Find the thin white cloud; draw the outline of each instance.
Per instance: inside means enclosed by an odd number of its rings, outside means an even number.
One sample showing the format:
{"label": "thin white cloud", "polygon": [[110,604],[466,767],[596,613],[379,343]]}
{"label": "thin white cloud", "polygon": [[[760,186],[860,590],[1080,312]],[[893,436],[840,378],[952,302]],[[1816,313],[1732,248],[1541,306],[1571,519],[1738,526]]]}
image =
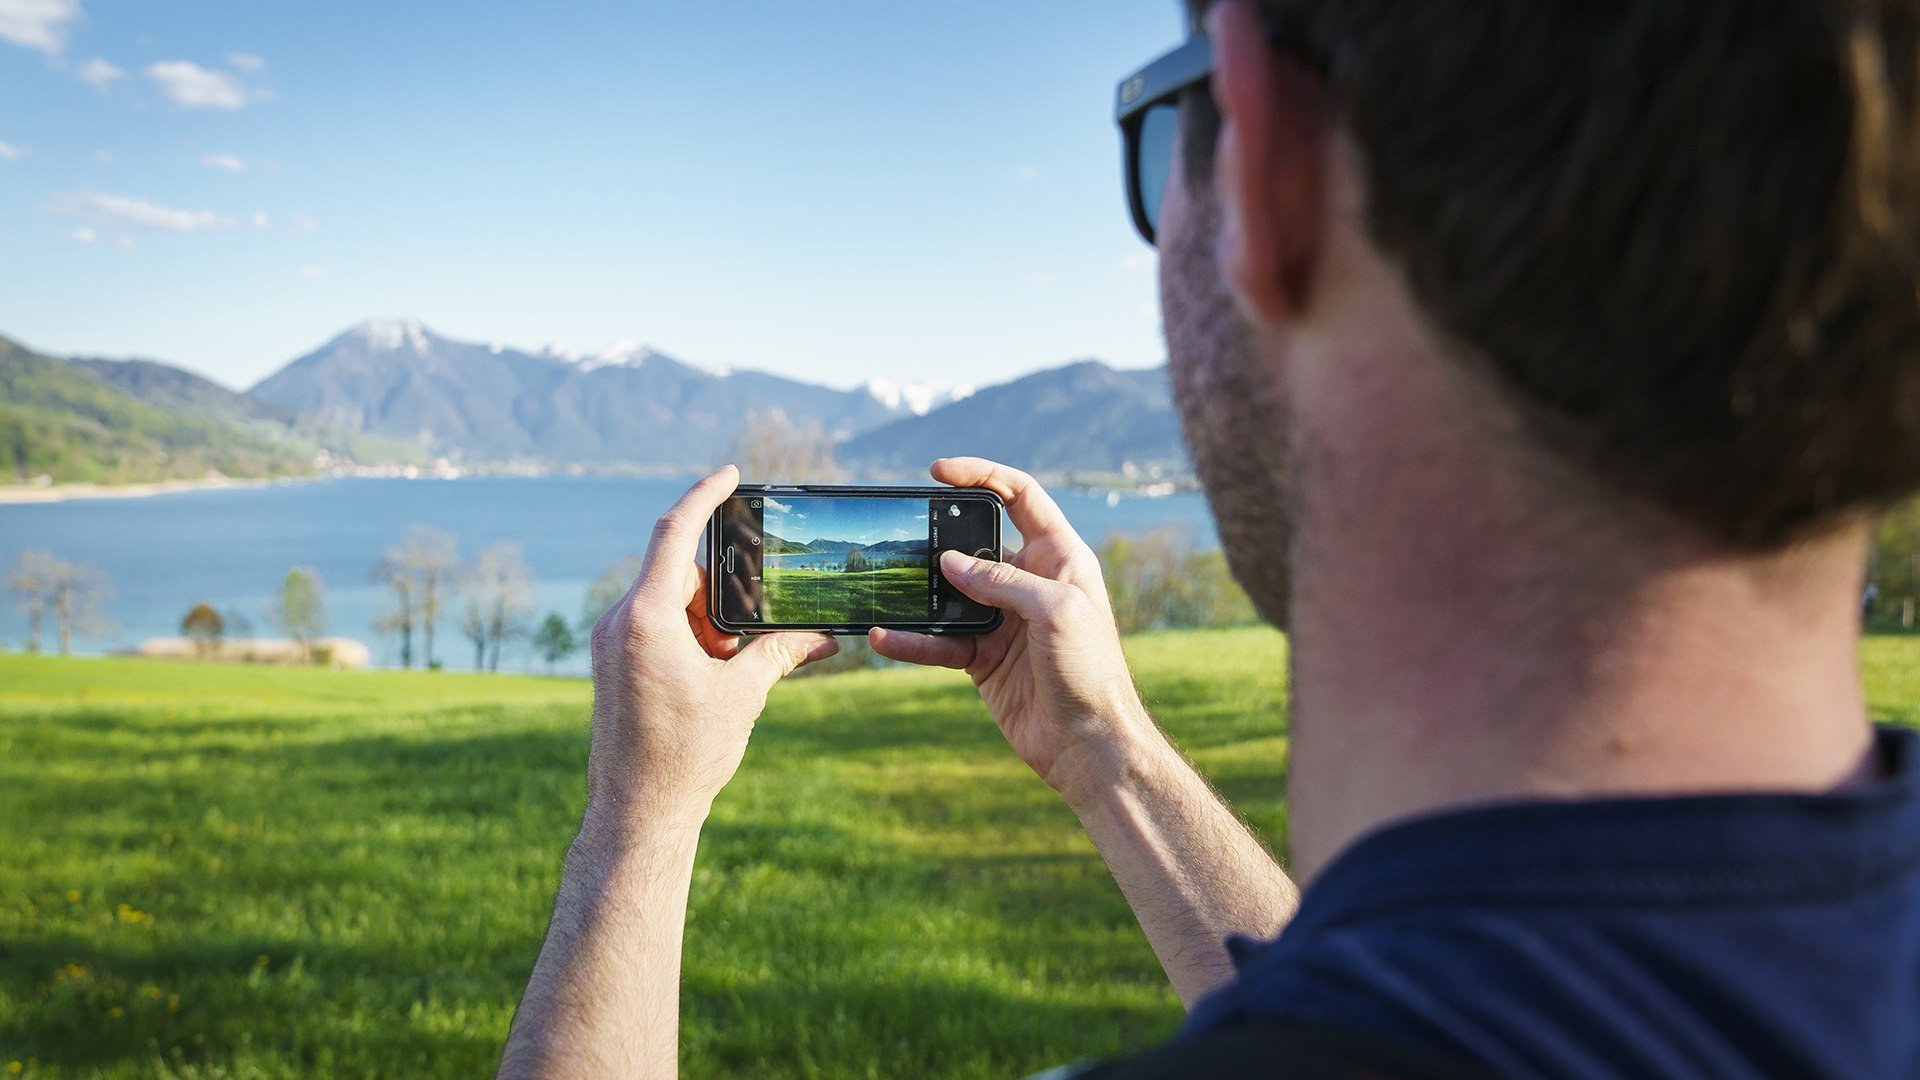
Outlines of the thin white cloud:
{"label": "thin white cloud", "polygon": [[26,156],[31,151],[28,147],[7,142],[0,140],[0,161],[16,161]]}
{"label": "thin white cloud", "polygon": [[1014,172],[1014,179],[1025,182],[1037,180],[1042,174],[1043,170],[1039,166],[1031,164],[1025,164],[1016,168]]}
{"label": "thin white cloud", "polygon": [[75,77],[103,92],[109,89],[113,83],[126,77],[126,71],[101,57],[94,57],[78,66],[74,71]]}
{"label": "thin white cloud", "polygon": [[199,158],[199,163],[205,167],[232,172],[244,172],[247,168],[247,164],[242,158],[230,153],[214,153],[204,155]]}
{"label": "thin white cloud", "polygon": [[187,108],[238,110],[246,105],[248,96],[242,85],[229,74],[200,66],[190,61],[157,61],[145,68],[145,74],[158,85],[164,95],[175,104]]}
{"label": "thin white cloud", "polygon": [[55,205],[56,212],[83,217],[94,226],[132,230],[186,232],[225,231],[235,227],[235,219],[211,210],[188,210],[171,208],[144,199],[89,191],[64,195]]}
{"label": "thin white cloud", "polygon": [[765,500],[765,508],[773,510],[782,513],[792,513],[792,507],[782,503],[774,499],[769,498]]}
{"label": "thin white cloud", "polygon": [[1026,279],[1028,284],[1038,287],[1049,287],[1055,285],[1058,280],[1057,276],[1049,273],[1032,273]]}
{"label": "thin white cloud", "polygon": [[296,214],[292,219],[285,231],[289,235],[297,235],[311,233],[317,230],[317,223],[310,216],[303,214]]}
{"label": "thin white cloud", "polygon": [[78,243],[84,245],[90,245],[95,243],[98,237],[96,232],[91,226],[80,226],[65,234]]}
{"label": "thin white cloud", "polygon": [[52,54],[59,54],[64,47],[70,23],[82,15],[79,0],[0,0],[0,40]]}
{"label": "thin white cloud", "polygon": [[326,272],[324,268],[317,266],[302,266],[299,271],[299,275],[303,278],[309,280],[320,280],[326,277]]}
{"label": "thin white cloud", "polygon": [[122,234],[116,238],[115,244],[121,249],[130,251],[135,249],[137,245],[135,237],[130,234]]}
{"label": "thin white cloud", "polygon": [[1118,264],[1120,269],[1129,271],[1147,269],[1157,265],[1157,255],[1149,252],[1133,252],[1123,256]]}
{"label": "thin white cloud", "polygon": [[103,148],[95,150],[92,155],[93,160],[97,163],[102,164],[112,164],[115,159],[112,151]]}
{"label": "thin white cloud", "polygon": [[256,211],[251,217],[249,221],[251,227],[257,230],[263,230],[268,228],[270,223],[269,217],[265,211]]}
{"label": "thin white cloud", "polygon": [[264,70],[267,66],[265,60],[257,55],[243,52],[231,52],[226,55],[227,63],[237,70],[256,73]]}

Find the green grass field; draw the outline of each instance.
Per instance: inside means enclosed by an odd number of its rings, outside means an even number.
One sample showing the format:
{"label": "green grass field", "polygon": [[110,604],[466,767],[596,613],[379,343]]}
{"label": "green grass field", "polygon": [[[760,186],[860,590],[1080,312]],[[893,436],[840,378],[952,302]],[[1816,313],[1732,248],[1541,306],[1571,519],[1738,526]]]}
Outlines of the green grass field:
{"label": "green grass field", "polygon": [[923,566],[848,573],[840,571],[769,567],[764,576],[764,601],[769,621],[788,623],[896,622],[924,618],[928,610],[930,570]]}
{"label": "green grass field", "polygon": [[[587,688],[578,682],[448,675],[354,674],[0,656],[0,1069],[36,1076],[475,1076],[491,1070],[534,953],[583,794]],[[1018,1076],[1056,1062],[1148,1044],[1174,1030],[1181,1013],[1118,893],[1069,812],[1008,752],[962,675],[889,669],[797,681],[778,689],[738,779],[721,798],[703,841],[688,932],[682,1056],[689,1076]],[[1149,702],[1215,782],[1269,838],[1283,836],[1283,644],[1276,634],[1250,630],[1153,634],[1128,643]],[[1920,724],[1920,637],[1871,640],[1866,677],[1876,719]]]}

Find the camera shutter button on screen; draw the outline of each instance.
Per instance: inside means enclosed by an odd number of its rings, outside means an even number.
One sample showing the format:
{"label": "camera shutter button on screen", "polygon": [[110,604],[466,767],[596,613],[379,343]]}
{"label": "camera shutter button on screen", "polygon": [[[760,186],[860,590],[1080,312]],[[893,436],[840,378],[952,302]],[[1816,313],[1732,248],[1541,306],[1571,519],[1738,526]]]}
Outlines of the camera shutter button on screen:
{"label": "camera shutter button on screen", "polygon": [[984,547],[977,550],[973,553],[973,557],[984,560],[993,561],[997,561],[997,556],[994,549]]}

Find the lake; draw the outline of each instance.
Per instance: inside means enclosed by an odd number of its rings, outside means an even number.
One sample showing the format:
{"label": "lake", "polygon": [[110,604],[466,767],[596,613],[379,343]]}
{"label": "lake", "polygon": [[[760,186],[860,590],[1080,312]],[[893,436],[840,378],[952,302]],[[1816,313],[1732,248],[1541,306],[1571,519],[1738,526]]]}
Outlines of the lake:
{"label": "lake", "polygon": [[[291,565],[311,566],[325,583],[329,634],[365,641],[381,665],[398,663],[398,641],[378,634],[372,624],[386,602],[385,589],[371,579],[374,563],[416,523],[454,534],[464,557],[500,540],[520,543],[534,577],[536,620],[553,610],[577,622],[589,584],[619,557],[641,553],[654,520],[683,492],[691,481],[619,477],[505,477],[452,480],[346,479],[127,498],[0,506],[0,566],[10,572],[20,551],[41,550],[101,568],[113,586],[105,613],[117,625],[109,636],[76,642],[76,651],[97,653],[132,647],[148,637],[177,635],[182,617],[199,600],[252,619],[255,636],[277,636],[267,614],[277,587]],[[1112,532],[1146,530],[1171,523],[1191,530],[1198,546],[1217,544],[1205,502],[1197,493],[1154,498],[1063,492],[1056,496],[1072,523],[1096,546]],[[449,668],[471,668],[472,648],[458,635],[457,612],[440,624],[436,651]],[[0,610],[0,644],[16,650],[25,643],[26,619],[9,594]],[[524,642],[505,650],[501,667],[524,671],[539,666]],[[576,655],[561,671],[585,673],[585,655]]]}

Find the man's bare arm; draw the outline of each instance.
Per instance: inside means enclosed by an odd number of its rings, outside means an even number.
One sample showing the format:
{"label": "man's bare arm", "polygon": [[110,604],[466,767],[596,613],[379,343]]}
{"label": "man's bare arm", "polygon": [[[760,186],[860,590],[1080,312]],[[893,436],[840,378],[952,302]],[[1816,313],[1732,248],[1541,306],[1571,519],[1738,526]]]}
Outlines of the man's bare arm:
{"label": "man's bare arm", "polygon": [[511,1077],[673,1077],[676,1073],[681,950],[689,886],[698,838],[697,826],[666,829],[630,844],[589,823],[572,844],[548,932],[514,1022],[499,1073]]}
{"label": "man's bare arm", "polygon": [[1230,933],[1265,939],[1277,935],[1298,907],[1298,890],[1270,852],[1202,776],[1156,729],[1082,777],[1055,776],[1057,785],[1083,825],[1121,889],[1184,1006],[1190,1008],[1208,992],[1231,980],[1235,972],[1223,944]]}
{"label": "man's bare arm", "polygon": [[1228,935],[1272,936],[1292,916],[1298,892],[1272,856],[1154,725],[1132,685],[1097,558],[1040,485],[1024,473],[977,458],[935,462],[933,476],[946,484],[989,488],[999,494],[1026,544],[1010,561],[994,564],[947,551],[940,566],[947,579],[968,596],[1003,610],[1002,627],[980,638],[942,638],[878,630],[871,637],[876,650],[895,659],[967,670],[1008,742],[1031,767],[1069,801],[1112,871],[1183,1003],[1189,1005],[1233,974],[1223,943]]}
{"label": "man's bare arm", "polygon": [[746,643],[717,634],[705,617],[706,581],[694,559],[708,516],[738,485],[731,466],[697,485],[658,523],[641,575],[626,597],[597,623],[592,638],[595,698],[586,814],[568,856],[549,930],[509,1035],[499,1073],[506,1077],[616,1076],[658,1080],[676,1075],[681,951],[690,882],[699,833],[715,798],[737,769],[771,686],[802,664],[834,653],[833,639],[813,634],[769,634]]}

